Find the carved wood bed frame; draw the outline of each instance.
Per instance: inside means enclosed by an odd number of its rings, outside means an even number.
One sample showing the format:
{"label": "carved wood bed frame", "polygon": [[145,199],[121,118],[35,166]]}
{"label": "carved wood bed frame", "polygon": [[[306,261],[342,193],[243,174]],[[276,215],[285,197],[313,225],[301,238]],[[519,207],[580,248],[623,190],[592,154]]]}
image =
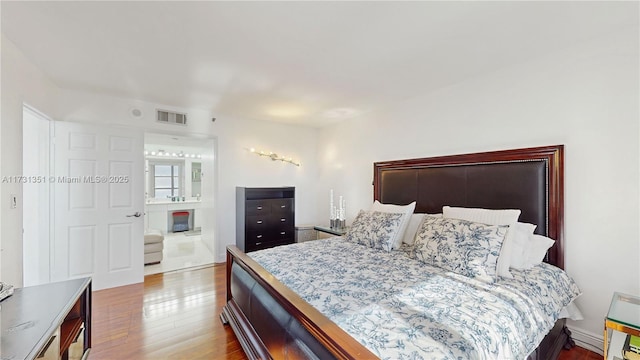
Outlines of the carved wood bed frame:
{"label": "carved wood bed frame", "polygon": [[[523,210],[519,221],[539,224],[535,232],[556,239],[555,245],[549,250],[545,261],[564,269],[563,238],[563,145],[542,147],[374,163],[374,198],[384,203],[406,204],[416,200],[416,213],[439,213],[443,205],[502,209],[517,208]],[[281,283],[251,258],[234,246],[227,246],[227,301],[220,319],[231,326],[247,356],[251,359],[309,358],[372,359],[377,357],[335,324]],[[529,360],[555,359],[562,348],[573,345],[563,319],[558,321],[536,350],[529,356]]]}

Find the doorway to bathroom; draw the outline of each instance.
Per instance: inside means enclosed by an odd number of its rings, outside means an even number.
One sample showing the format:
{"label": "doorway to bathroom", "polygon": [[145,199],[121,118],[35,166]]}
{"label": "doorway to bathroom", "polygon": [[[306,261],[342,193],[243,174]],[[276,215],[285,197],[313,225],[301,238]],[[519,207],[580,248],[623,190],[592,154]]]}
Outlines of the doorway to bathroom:
{"label": "doorway to bathroom", "polygon": [[214,260],[215,218],[214,214],[215,172],[215,139],[156,133],[150,133],[144,135],[145,173],[145,275],[167,272],[213,264]]}

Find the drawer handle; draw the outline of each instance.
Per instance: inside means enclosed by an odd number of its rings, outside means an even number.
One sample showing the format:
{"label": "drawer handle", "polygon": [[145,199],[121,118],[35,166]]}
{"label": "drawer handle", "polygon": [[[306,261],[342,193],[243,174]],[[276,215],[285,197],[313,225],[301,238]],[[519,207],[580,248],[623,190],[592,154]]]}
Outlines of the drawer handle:
{"label": "drawer handle", "polygon": [[264,222],[262,220],[258,220],[257,223],[257,224],[261,224]]}
{"label": "drawer handle", "polygon": [[284,208],[286,207],[286,205],[282,205],[279,207]]}
{"label": "drawer handle", "polygon": [[255,237],[259,239],[263,237],[263,235],[257,235],[257,236]]}
{"label": "drawer handle", "polygon": [[262,242],[256,242],[255,245],[257,246],[262,244]]}
{"label": "drawer handle", "polygon": [[287,220],[285,218],[281,218],[280,220],[281,222],[285,222]]}
{"label": "drawer handle", "polygon": [[283,231],[284,232],[280,232],[281,235],[285,235],[287,233]]}
{"label": "drawer handle", "polygon": [[263,207],[261,206],[257,206],[257,210],[262,210]]}

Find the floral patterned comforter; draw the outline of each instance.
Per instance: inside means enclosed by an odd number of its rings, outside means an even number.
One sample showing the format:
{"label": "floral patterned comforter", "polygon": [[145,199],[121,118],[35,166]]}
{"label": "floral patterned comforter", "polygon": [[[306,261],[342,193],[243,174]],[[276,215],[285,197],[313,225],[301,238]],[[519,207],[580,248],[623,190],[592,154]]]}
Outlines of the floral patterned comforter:
{"label": "floral patterned comforter", "polygon": [[248,254],[276,277],[371,351],[383,359],[485,359],[514,360],[525,359],[538,345],[554,324],[562,308],[579,295],[580,291],[574,282],[564,271],[547,264],[541,264],[529,270],[511,270],[514,279],[499,278],[495,284],[489,284],[430,266],[409,257],[410,249],[407,245],[400,250],[389,252],[371,248],[336,237],[268,249]]}

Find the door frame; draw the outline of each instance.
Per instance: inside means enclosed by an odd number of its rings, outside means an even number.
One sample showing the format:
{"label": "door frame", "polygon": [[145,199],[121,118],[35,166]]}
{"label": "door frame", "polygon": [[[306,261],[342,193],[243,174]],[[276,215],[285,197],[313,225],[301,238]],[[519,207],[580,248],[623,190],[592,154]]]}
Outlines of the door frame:
{"label": "door frame", "polygon": [[[37,285],[51,282],[51,275],[52,253],[51,248],[54,231],[52,215],[54,210],[54,184],[49,180],[53,173],[53,141],[55,120],[29,104],[23,102],[22,169],[23,176],[34,181],[25,182],[22,187],[22,211],[23,215],[22,228],[22,256],[23,286]],[[33,150],[33,146],[38,143],[37,153],[44,148],[39,146],[44,141],[38,133],[34,134],[25,130],[26,122],[31,121],[24,115],[28,113],[39,121],[47,122],[48,126],[45,145],[48,155],[45,159],[38,157],[38,160],[45,163],[46,173],[27,174],[24,169],[30,167],[29,160],[25,156],[27,147]],[[26,187],[38,184],[46,187],[47,191],[44,197],[38,196],[38,202],[27,201],[32,194],[27,194]],[[32,227],[25,227],[25,219],[30,217],[35,210],[39,213],[38,217],[37,230],[34,235],[37,239],[29,239]],[[25,251],[25,244],[37,247],[37,253],[34,259],[29,250]],[[40,216],[45,209],[47,218],[45,223]],[[31,142],[24,139],[33,134],[36,138],[30,137]],[[39,187],[40,192],[43,187]]]}

